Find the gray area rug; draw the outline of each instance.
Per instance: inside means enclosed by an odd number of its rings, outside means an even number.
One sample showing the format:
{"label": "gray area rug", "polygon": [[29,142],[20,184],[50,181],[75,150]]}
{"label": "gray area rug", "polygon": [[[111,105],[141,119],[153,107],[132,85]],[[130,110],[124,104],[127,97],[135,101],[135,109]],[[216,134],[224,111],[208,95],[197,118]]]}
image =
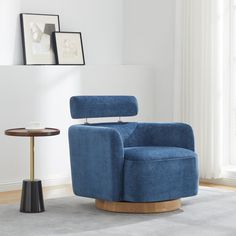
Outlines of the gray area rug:
{"label": "gray area rug", "polygon": [[184,199],[182,209],[172,213],[152,214],[124,214],[104,212],[95,208],[94,204],[94,200],[76,197],[68,197],[64,198],[47,200],[45,203],[47,212],[36,214],[19,213],[19,205],[6,205],[0,207],[0,236],[49,236],[55,235],[64,236],[72,236],[79,235],[83,236],[98,235],[106,236],[119,235],[130,236],[128,235],[167,236],[183,236],[188,235],[193,236],[197,235],[204,236],[204,235],[211,236],[225,235],[236,236],[236,192],[209,188],[201,188],[198,197]]}

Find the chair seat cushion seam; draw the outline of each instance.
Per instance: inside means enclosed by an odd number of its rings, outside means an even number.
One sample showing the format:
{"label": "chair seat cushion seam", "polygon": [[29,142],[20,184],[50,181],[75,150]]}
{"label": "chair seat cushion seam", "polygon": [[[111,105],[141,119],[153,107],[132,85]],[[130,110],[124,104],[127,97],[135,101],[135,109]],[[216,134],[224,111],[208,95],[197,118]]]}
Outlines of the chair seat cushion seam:
{"label": "chair seat cushion seam", "polygon": [[176,157],[176,156],[172,158],[168,158],[160,160],[132,160],[124,158],[125,161],[136,162],[156,162],[171,161],[177,161],[187,159],[191,159],[195,158],[194,156],[182,157]]}

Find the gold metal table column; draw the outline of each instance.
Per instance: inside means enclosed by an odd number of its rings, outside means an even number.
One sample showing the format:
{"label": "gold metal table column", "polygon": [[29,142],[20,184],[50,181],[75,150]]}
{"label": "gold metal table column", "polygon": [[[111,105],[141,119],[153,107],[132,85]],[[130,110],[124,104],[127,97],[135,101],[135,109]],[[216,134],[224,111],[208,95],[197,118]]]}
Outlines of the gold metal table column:
{"label": "gold metal table column", "polygon": [[34,137],[30,137],[30,181],[34,181]]}

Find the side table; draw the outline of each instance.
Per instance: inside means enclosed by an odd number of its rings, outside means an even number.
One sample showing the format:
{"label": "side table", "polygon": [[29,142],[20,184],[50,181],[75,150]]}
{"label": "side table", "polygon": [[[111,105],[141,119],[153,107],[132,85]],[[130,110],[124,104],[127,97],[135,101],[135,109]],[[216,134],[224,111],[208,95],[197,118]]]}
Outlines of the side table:
{"label": "side table", "polygon": [[29,137],[30,137],[30,179],[28,180],[23,180],[22,192],[21,199],[20,212],[33,213],[37,213],[45,211],[44,204],[42,188],[41,180],[35,179],[34,174],[34,151],[35,137],[51,136],[60,134],[60,130],[53,128],[49,128],[34,130],[28,130],[24,128],[15,128],[13,129],[9,129],[5,131],[5,134],[10,136]]}

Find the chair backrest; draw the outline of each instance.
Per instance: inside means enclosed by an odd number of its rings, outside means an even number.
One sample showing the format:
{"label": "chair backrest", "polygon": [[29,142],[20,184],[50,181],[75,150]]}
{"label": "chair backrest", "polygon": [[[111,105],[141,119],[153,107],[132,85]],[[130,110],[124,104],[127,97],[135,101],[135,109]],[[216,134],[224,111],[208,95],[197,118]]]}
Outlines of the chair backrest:
{"label": "chair backrest", "polygon": [[113,117],[119,117],[134,116],[138,114],[138,108],[137,99],[133,96],[73,96],[70,100],[70,106],[71,116],[73,119],[86,118]]}

